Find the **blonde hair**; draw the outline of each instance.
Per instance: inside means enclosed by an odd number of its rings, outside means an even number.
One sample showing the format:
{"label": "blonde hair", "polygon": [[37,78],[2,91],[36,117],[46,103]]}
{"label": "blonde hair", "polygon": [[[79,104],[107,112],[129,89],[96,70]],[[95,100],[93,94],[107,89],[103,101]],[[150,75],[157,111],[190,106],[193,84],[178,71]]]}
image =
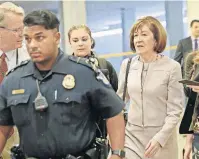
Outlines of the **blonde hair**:
{"label": "blonde hair", "polygon": [[11,12],[18,15],[24,16],[24,9],[22,7],[18,6],[11,2],[7,2],[0,4],[0,26],[5,26],[4,21],[6,14],[6,13]]}
{"label": "blonde hair", "polygon": [[195,51],[191,53],[193,56],[193,63],[195,64],[199,64],[199,50]]}
{"label": "blonde hair", "polygon": [[161,23],[155,18],[151,16],[147,16],[142,18],[137,20],[137,21],[133,26],[130,32],[130,46],[133,51],[137,51],[135,50],[134,41],[134,33],[138,31],[138,29],[142,28],[145,25],[147,25],[152,33],[153,33],[154,38],[156,41],[157,42],[154,48],[154,51],[158,52],[156,53],[160,53],[165,50],[167,39],[167,35],[165,30]]}

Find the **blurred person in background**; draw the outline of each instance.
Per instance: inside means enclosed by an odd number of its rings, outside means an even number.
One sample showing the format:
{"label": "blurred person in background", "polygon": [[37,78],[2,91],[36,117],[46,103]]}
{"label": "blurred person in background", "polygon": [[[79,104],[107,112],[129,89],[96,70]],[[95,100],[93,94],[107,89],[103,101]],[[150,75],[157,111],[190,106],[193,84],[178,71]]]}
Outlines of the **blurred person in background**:
{"label": "blurred person in background", "polygon": [[[5,76],[6,72],[12,69],[23,61],[29,58],[29,56],[27,52],[25,44],[21,43],[23,42],[23,32],[24,26],[23,22],[24,16],[24,11],[21,7],[14,4],[10,2],[7,2],[0,4],[0,83],[1,83]],[[11,147],[19,143],[18,133],[15,127],[11,132],[10,136],[11,136],[8,140],[6,145],[2,154],[3,159],[9,159],[10,157],[10,151]]]}
{"label": "blurred person in background", "polygon": [[0,53],[0,54],[5,53],[6,55],[6,61],[8,64],[8,70],[10,70],[23,61],[29,59],[29,56],[24,42],[23,41],[23,33],[24,23],[23,25],[24,12],[23,8],[14,4],[10,2],[7,2],[0,4],[0,41],[1,39],[0,48],[2,52]]}
{"label": "blurred person in background", "polygon": [[198,51],[194,51],[188,54],[186,59],[185,60],[185,70],[184,68],[185,72],[185,76],[184,78],[189,80],[194,78],[197,74],[199,71],[198,62],[199,64],[199,51],[197,50]]}
{"label": "blurred person in background", "polygon": [[[199,20],[197,19],[191,21],[190,26],[191,35],[188,37],[180,40],[177,47],[176,52],[174,56],[174,60],[175,60],[181,64],[182,68],[183,78],[184,76],[184,62],[187,55],[191,52],[199,49]],[[186,95],[186,92],[185,93]]]}
{"label": "blurred person in background", "polygon": [[[199,159],[199,152],[198,154],[199,148],[199,132],[197,129],[195,130],[196,127],[198,122],[199,112],[198,110],[199,100],[197,93],[196,93],[195,94],[194,89],[189,89],[193,87],[185,86],[186,92],[190,92],[188,94],[188,102],[186,108],[180,127],[180,133],[183,134],[187,134],[186,139],[186,143],[183,151],[184,155],[183,159],[190,159],[191,151],[192,153],[192,158],[195,159]],[[197,81],[199,82],[199,51],[195,51],[188,54],[186,59],[185,62],[185,79]],[[196,92],[197,92],[197,88],[196,87]]]}
{"label": "blurred person in background", "polygon": [[[166,31],[158,20],[150,16],[148,16],[138,20],[133,26],[130,33],[130,43],[131,49],[137,53],[138,55],[132,58],[130,65],[129,73],[127,81],[126,101],[130,100],[130,104],[126,129],[125,143],[126,159],[144,159],[148,158],[153,159],[178,159],[178,153],[177,138],[176,127],[182,111],[182,103],[183,87],[178,81],[182,79],[180,64],[173,60],[161,54],[165,49],[167,38]],[[125,76],[128,60],[126,58],[122,63],[119,76],[119,84],[117,93],[121,98],[124,92]]]}

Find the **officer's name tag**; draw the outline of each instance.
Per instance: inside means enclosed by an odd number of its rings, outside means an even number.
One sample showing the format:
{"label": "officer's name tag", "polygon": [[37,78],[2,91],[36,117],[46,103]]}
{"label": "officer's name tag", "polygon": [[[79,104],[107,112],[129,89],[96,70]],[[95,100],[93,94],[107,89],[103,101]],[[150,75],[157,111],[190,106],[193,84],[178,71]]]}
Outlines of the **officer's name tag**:
{"label": "officer's name tag", "polygon": [[20,89],[16,90],[12,90],[12,94],[14,95],[15,94],[24,94],[25,90],[23,89]]}

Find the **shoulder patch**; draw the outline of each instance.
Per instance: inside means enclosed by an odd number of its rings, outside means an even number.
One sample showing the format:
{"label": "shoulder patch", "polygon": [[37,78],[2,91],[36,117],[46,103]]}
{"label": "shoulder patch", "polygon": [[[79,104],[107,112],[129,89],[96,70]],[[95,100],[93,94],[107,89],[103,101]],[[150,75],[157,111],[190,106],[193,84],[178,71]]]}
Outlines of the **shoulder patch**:
{"label": "shoulder patch", "polygon": [[29,63],[30,60],[24,60],[26,61],[22,61],[21,63],[17,65],[12,69],[6,73],[6,77],[7,76],[12,72],[16,70],[17,68],[21,68],[20,67],[25,65]]}
{"label": "shoulder patch", "polygon": [[72,56],[69,56],[69,60],[74,62],[78,64],[80,64],[87,67],[91,69],[93,69],[92,65],[90,64],[88,59],[74,56],[70,55]]}
{"label": "shoulder patch", "polygon": [[93,58],[91,59],[82,58],[73,56],[69,56],[69,60],[70,60],[78,64],[80,64],[87,67],[91,69],[96,73],[94,74],[96,79],[104,84],[105,86],[110,87],[111,87],[111,85],[108,80],[99,68],[97,67],[96,66],[95,62]]}
{"label": "shoulder patch", "polygon": [[110,87],[111,87],[111,85],[109,81],[106,77],[101,71],[100,69],[97,69],[97,74],[96,78],[97,80],[102,82],[105,86]]}
{"label": "shoulder patch", "polygon": [[77,62],[78,57],[71,55],[68,56],[69,60],[70,60],[74,62]]}

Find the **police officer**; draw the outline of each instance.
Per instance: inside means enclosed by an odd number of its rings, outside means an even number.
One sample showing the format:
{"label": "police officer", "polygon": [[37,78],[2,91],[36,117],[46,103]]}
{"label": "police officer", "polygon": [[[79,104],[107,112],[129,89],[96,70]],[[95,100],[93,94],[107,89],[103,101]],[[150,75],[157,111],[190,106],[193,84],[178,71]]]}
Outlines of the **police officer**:
{"label": "police officer", "polygon": [[110,159],[119,159],[124,157],[124,120],[121,112],[124,105],[123,103],[103,77],[96,77],[91,67],[81,60],[66,55],[58,49],[60,38],[60,34],[58,31],[59,21],[55,15],[49,11],[45,10],[40,10],[31,12],[25,17],[24,22],[25,27],[24,34],[28,51],[32,61],[26,61],[22,63],[8,74],[1,85],[0,92],[0,151],[1,153],[10,131],[15,124],[19,130],[20,142],[20,147],[28,159],[31,157],[42,159],[53,158],[59,159],[71,155],[77,158],[83,158],[84,154],[91,146],[95,139],[96,127],[95,121],[97,117],[101,116],[107,119],[107,127],[111,142],[112,154]]}

